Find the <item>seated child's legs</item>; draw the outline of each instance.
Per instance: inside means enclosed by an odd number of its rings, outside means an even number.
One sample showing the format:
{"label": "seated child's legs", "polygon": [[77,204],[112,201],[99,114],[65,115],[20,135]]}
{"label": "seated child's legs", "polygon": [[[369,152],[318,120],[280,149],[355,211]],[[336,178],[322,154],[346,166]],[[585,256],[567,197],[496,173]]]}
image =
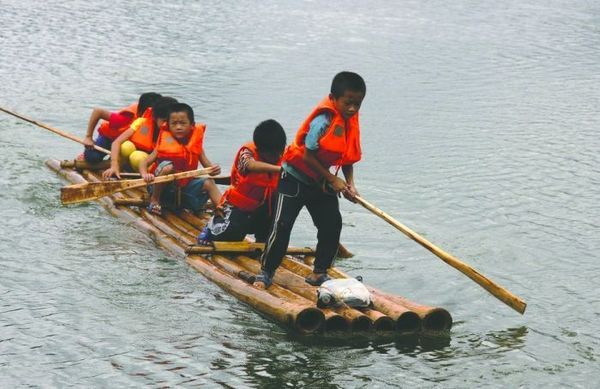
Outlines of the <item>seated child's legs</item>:
{"label": "seated child's legs", "polygon": [[[175,187],[174,183],[170,182],[171,183],[162,183],[150,185],[148,188],[149,193],[151,194],[150,201],[149,210],[157,209],[154,213],[160,214],[161,204],[165,203],[169,203],[168,194],[170,191],[174,192],[173,187]],[[174,168],[172,162],[168,161],[162,161],[157,167],[154,173],[155,177],[167,175],[173,173]]]}
{"label": "seated child's legs", "polygon": [[237,208],[226,205],[223,208],[223,216],[216,215],[211,218],[207,226],[212,236],[212,241],[242,241],[248,232],[248,225],[251,213],[242,211]]}
{"label": "seated child's legs", "polygon": [[[107,154],[101,151],[97,150],[93,148],[88,148],[86,147],[84,151],[84,160],[90,163],[97,163],[103,160]],[[111,149],[112,141],[109,139],[101,135],[98,135],[94,142],[98,146],[109,150]]]}
{"label": "seated child's legs", "polygon": [[190,181],[181,191],[181,202],[180,206],[183,208],[189,209],[195,212],[199,212],[209,199],[209,193],[205,188],[208,181],[212,181],[214,185],[214,181],[212,179],[202,178],[195,178]]}

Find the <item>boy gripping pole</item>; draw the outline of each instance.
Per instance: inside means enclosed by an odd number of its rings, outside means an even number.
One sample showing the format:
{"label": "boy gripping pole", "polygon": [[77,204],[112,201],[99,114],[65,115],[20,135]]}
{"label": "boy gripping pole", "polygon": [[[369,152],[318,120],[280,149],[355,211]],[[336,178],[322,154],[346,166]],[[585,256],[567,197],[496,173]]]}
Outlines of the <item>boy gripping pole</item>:
{"label": "boy gripping pole", "polygon": [[[195,123],[193,110],[189,105],[182,103],[176,103],[169,106],[167,128],[160,132],[156,147],[148,157],[140,163],[140,174],[149,184],[153,181],[155,176],[161,176],[169,174],[197,169],[199,163],[206,168],[211,168],[210,175],[214,176],[220,174],[221,170],[219,166],[212,163],[207,157],[203,147],[203,139],[206,126],[200,123]],[[199,211],[209,198],[213,204],[220,204],[221,194],[213,179],[208,178],[180,179],[174,183],[155,184],[150,188],[151,192],[150,203],[147,209],[154,214],[161,215],[163,205],[173,209],[186,208],[195,212]],[[153,173],[148,173],[148,166],[156,161],[157,165]]]}
{"label": "boy gripping pole", "polygon": [[[134,103],[127,107],[123,108],[116,112],[112,112],[103,108],[94,108],[88,121],[88,127],[83,142],[86,147],[83,154],[77,157],[91,163],[97,163],[103,160],[106,154],[93,148],[94,144],[106,149],[110,149],[113,141],[123,132],[128,129],[132,122],[143,115],[147,108],[151,107],[154,103],[162,95],[152,92],[140,94],[138,102]],[[96,139],[93,139],[93,132],[97,125],[101,121]]]}
{"label": "boy gripping pole", "polygon": [[207,226],[198,236],[199,244],[207,244],[211,241],[242,241],[247,234],[254,234],[257,242],[265,242],[272,214],[273,206],[279,175],[281,171],[281,159],[286,143],[286,137],[283,127],[276,121],[271,119],[261,122],[255,129],[253,135],[253,141],[245,144],[237,152],[231,171],[231,186],[224,192],[220,205],[220,214],[212,217]]}
{"label": "boy gripping pole", "polygon": [[[274,274],[280,264],[288,246],[292,227],[301,209],[306,206],[318,231],[317,236],[318,240],[313,272],[305,279],[307,283],[317,286],[329,279],[327,273],[337,252],[342,225],[341,215],[339,211],[338,195],[341,193],[352,202],[357,194],[354,183],[353,164],[361,159],[360,133],[358,112],[366,92],[366,86],[363,79],[358,74],[350,72],[341,72],[334,77],[331,87],[331,93],[321,101],[300,127],[293,143],[285,152],[282,165],[283,169],[278,186],[278,194],[273,218],[264,251],[261,260],[261,274],[257,275],[254,285],[260,288],[267,288],[271,285]],[[346,181],[329,171],[331,166],[336,166],[335,174],[341,168]]]}

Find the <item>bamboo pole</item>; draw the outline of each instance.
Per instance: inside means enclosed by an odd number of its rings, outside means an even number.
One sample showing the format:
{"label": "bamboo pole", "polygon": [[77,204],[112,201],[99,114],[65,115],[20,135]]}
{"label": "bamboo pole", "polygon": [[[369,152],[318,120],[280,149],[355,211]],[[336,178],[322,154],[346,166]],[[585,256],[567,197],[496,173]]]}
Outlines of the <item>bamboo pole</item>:
{"label": "bamboo pole", "polygon": [[[79,143],[85,145],[82,139],[76,136],[70,134],[64,131],[51,127],[50,126],[27,117],[15,112],[2,107],[0,107],[0,111],[2,111],[6,113],[45,129],[57,134],[61,136]],[[108,150],[94,144],[93,148],[97,150],[108,154],[109,155],[112,153]]]}
{"label": "bamboo pole", "polygon": [[521,299],[506,289],[497,284],[470,266],[448,253],[439,248],[415,232],[359,196],[355,196],[356,201],[365,208],[381,218],[434,254],[451,266],[455,268],[470,278],[494,296],[519,313],[524,314],[526,307],[526,303]]}

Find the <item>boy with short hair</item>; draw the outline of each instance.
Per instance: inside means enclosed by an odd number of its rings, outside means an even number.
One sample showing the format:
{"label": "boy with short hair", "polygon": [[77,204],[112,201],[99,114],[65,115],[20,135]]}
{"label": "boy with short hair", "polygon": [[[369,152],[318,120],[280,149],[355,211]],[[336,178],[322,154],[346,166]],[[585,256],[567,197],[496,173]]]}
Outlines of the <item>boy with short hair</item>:
{"label": "boy with short hair", "polygon": [[247,234],[254,234],[257,242],[265,242],[272,213],[272,194],[276,190],[281,167],[281,159],[286,143],[286,136],[283,128],[276,120],[270,119],[260,123],[255,129],[253,135],[253,141],[245,144],[238,150],[231,171],[231,185],[223,194],[220,206],[220,215],[214,215],[198,237],[199,244],[207,244],[211,241],[242,241]]}
{"label": "boy with short hair", "polygon": [[[112,142],[111,151],[111,167],[103,172],[103,178],[107,179],[113,176],[120,178],[121,164],[120,160],[122,156],[128,161],[131,154],[135,151],[140,151],[146,153],[146,157],[155,147],[162,127],[166,124],[170,110],[171,105],[177,103],[177,99],[166,96],[162,96],[154,102],[153,106],[146,110],[142,117],[137,119],[123,132]],[[127,151],[123,145],[126,141],[130,141],[134,147]]]}
{"label": "boy with short hair", "polygon": [[[150,92],[141,94],[137,102],[116,112],[112,112],[102,108],[94,108],[88,122],[88,126],[86,135],[83,141],[85,148],[82,158],[89,163],[97,163],[103,160],[106,154],[93,148],[94,144],[106,149],[110,149],[113,141],[123,132],[128,129],[132,122],[143,115],[147,108],[151,107],[161,96],[159,93]],[[93,133],[96,126],[101,119],[102,121],[98,129],[98,135],[95,140],[92,139]]]}
{"label": "boy with short hair", "polygon": [[[182,103],[177,103],[170,106],[166,130],[161,131],[155,148],[146,160],[142,161],[140,165],[140,174],[149,184],[153,181],[155,176],[161,176],[184,171],[197,170],[199,162],[204,168],[211,168],[210,175],[214,176],[220,174],[220,167],[211,163],[203,148],[203,139],[206,126],[200,123],[195,123],[193,110],[189,105]],[[180,179],[174,182],[156,184],[152,186],[150,201],[148,208],[149,212],[158,215],[162,215],[162,205],[175,209],[184,208],[198,212],[210,197],[213,204],[220,204],[221,194],[213,179],[207,178]],[[148,166],[156,161],[158,165],[155,169],[153,174],[148,172]],[[178,198],[182,199],[178,205]]]}
{"label": "boy with short hair", "polygon": [[[327,272],[337,252],[342,225],[341,215],[339,211],[338,195],[341,193],[352,202],[357,194],[354,183],[353,164],[361,159],[360,134],[358,112],[366,92],[366,86],[363,79],[358,74],[350,72],[341,72],[336,75],[332,82],[330,94],[320,102],[300,127],[293,143],[286,151],[283,158],[283,169],[278,186],[278,195],[275,211],[275,217],[271,224],[266,246],[261,259],[261,273],[256,278],[255,287],[268,288],[271,284],[275,271],[281,263],[287,249],[293,225],[301,209],[306,206],[318,231],[316,251],[313,273],[304,280],[311,285],[317,286],[329,279]],[[343,171],[346,181],[336,175],[340,167]],[[329,169],[333,166],[338,167],[334,175]]]}

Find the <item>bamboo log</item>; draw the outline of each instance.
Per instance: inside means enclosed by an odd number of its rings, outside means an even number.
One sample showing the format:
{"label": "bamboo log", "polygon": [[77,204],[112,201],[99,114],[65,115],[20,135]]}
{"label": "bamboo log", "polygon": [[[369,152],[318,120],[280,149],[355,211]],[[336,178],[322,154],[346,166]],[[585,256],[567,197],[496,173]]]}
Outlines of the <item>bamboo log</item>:
{"label": "bamboo log", "polygon": [[[316,287],[311,286],[304,281],[304,278],[286,269],[279,268],[273,279],[274,283],[286,288],[299,295],[313,302],[316,304],[317,298]],[[372,328],[373,324],[372,320],[365,314],[355,309],[345,306],[331,308],[347,320],[352,331],[366,331]],[[245,256],[236,256],[235,261],[248,270],[257,274],[260,270],[260,265],[257,261]]]}
{"label": "bamboo log", "polygon": [[[246,279],[247,275],[246,269],[230,259],[219,255],[214,255],[211,259],[211,263],[213,263],[232,275],[244,279],[249,283],[253,283],[253,279]],[[325,318],[325,331],[344,331],[348,330],[349,326],[345,319],[341,315],[330,309],[321,309]],[[275,284],[273,284],[268,290],[269,293],[285,301],[294,302],[298,304],[306,304],[314,306],[312,302],[305,298],[287,289]],[[190,256],[195,258],[197,256]]]}
{"label": "bamboo log", "polygon": [[290,303],[285,301],[257,288],[250,287],[243,281],[227,274],[200,256],[188,256],[186,260],[192,267],[226,291],[255,308],[280,322],[291,326],[300,332],[305,333],[311,333],[318,332],[323,326],[325,319],[323,312],[313,306]]}
{"label": "bamboo log", "polygon": [[83,169],[92,170],[105,170],[110,168],[111,160],[104,160],[97,163],[90,163],[84,160],[64,160],[60,162],[60,168],[69,168],[77,170],[85,170]]}
{"label": "bamboo log", "polygon": [[[366,285],[372,296],[379,301],[379,304],[384,304],[385,300],[394,303],[399,304],[409,310],[414,312],[420,317],[422,329],[426,331],[436,332],[441,331],[446,331],[451,329],[453,321],[452,317],[448,311],[442,308],[423,305],[413,302],[403,297],[398,296],[383,292],[370,286]],[[331,268],[329,271],[330,276],[337,278],[350,278],[349,275],[336,268]],[[311,265],[315,257],[305,257],[305,263]],[[409,317],[407,320],[411,320]]]}
{"label": "bamboo log", "polygon": [[[374,309],[390,317],[396,324],[397,331],[405,333],[411,333],[419,331],[421,324],[421,320],[417,314],[409,309],[401,305],[377,295],[371,295]],[[285,257],[282,262],[282,267],[286,268],[294,273],[306,276],[312,272],[311,268],[307,265]],[[336,268],[330,268],[327,273],[334,278],[350,278],[348,277],[335,277]],[[309,256],[306,260],[310,261]]]}

